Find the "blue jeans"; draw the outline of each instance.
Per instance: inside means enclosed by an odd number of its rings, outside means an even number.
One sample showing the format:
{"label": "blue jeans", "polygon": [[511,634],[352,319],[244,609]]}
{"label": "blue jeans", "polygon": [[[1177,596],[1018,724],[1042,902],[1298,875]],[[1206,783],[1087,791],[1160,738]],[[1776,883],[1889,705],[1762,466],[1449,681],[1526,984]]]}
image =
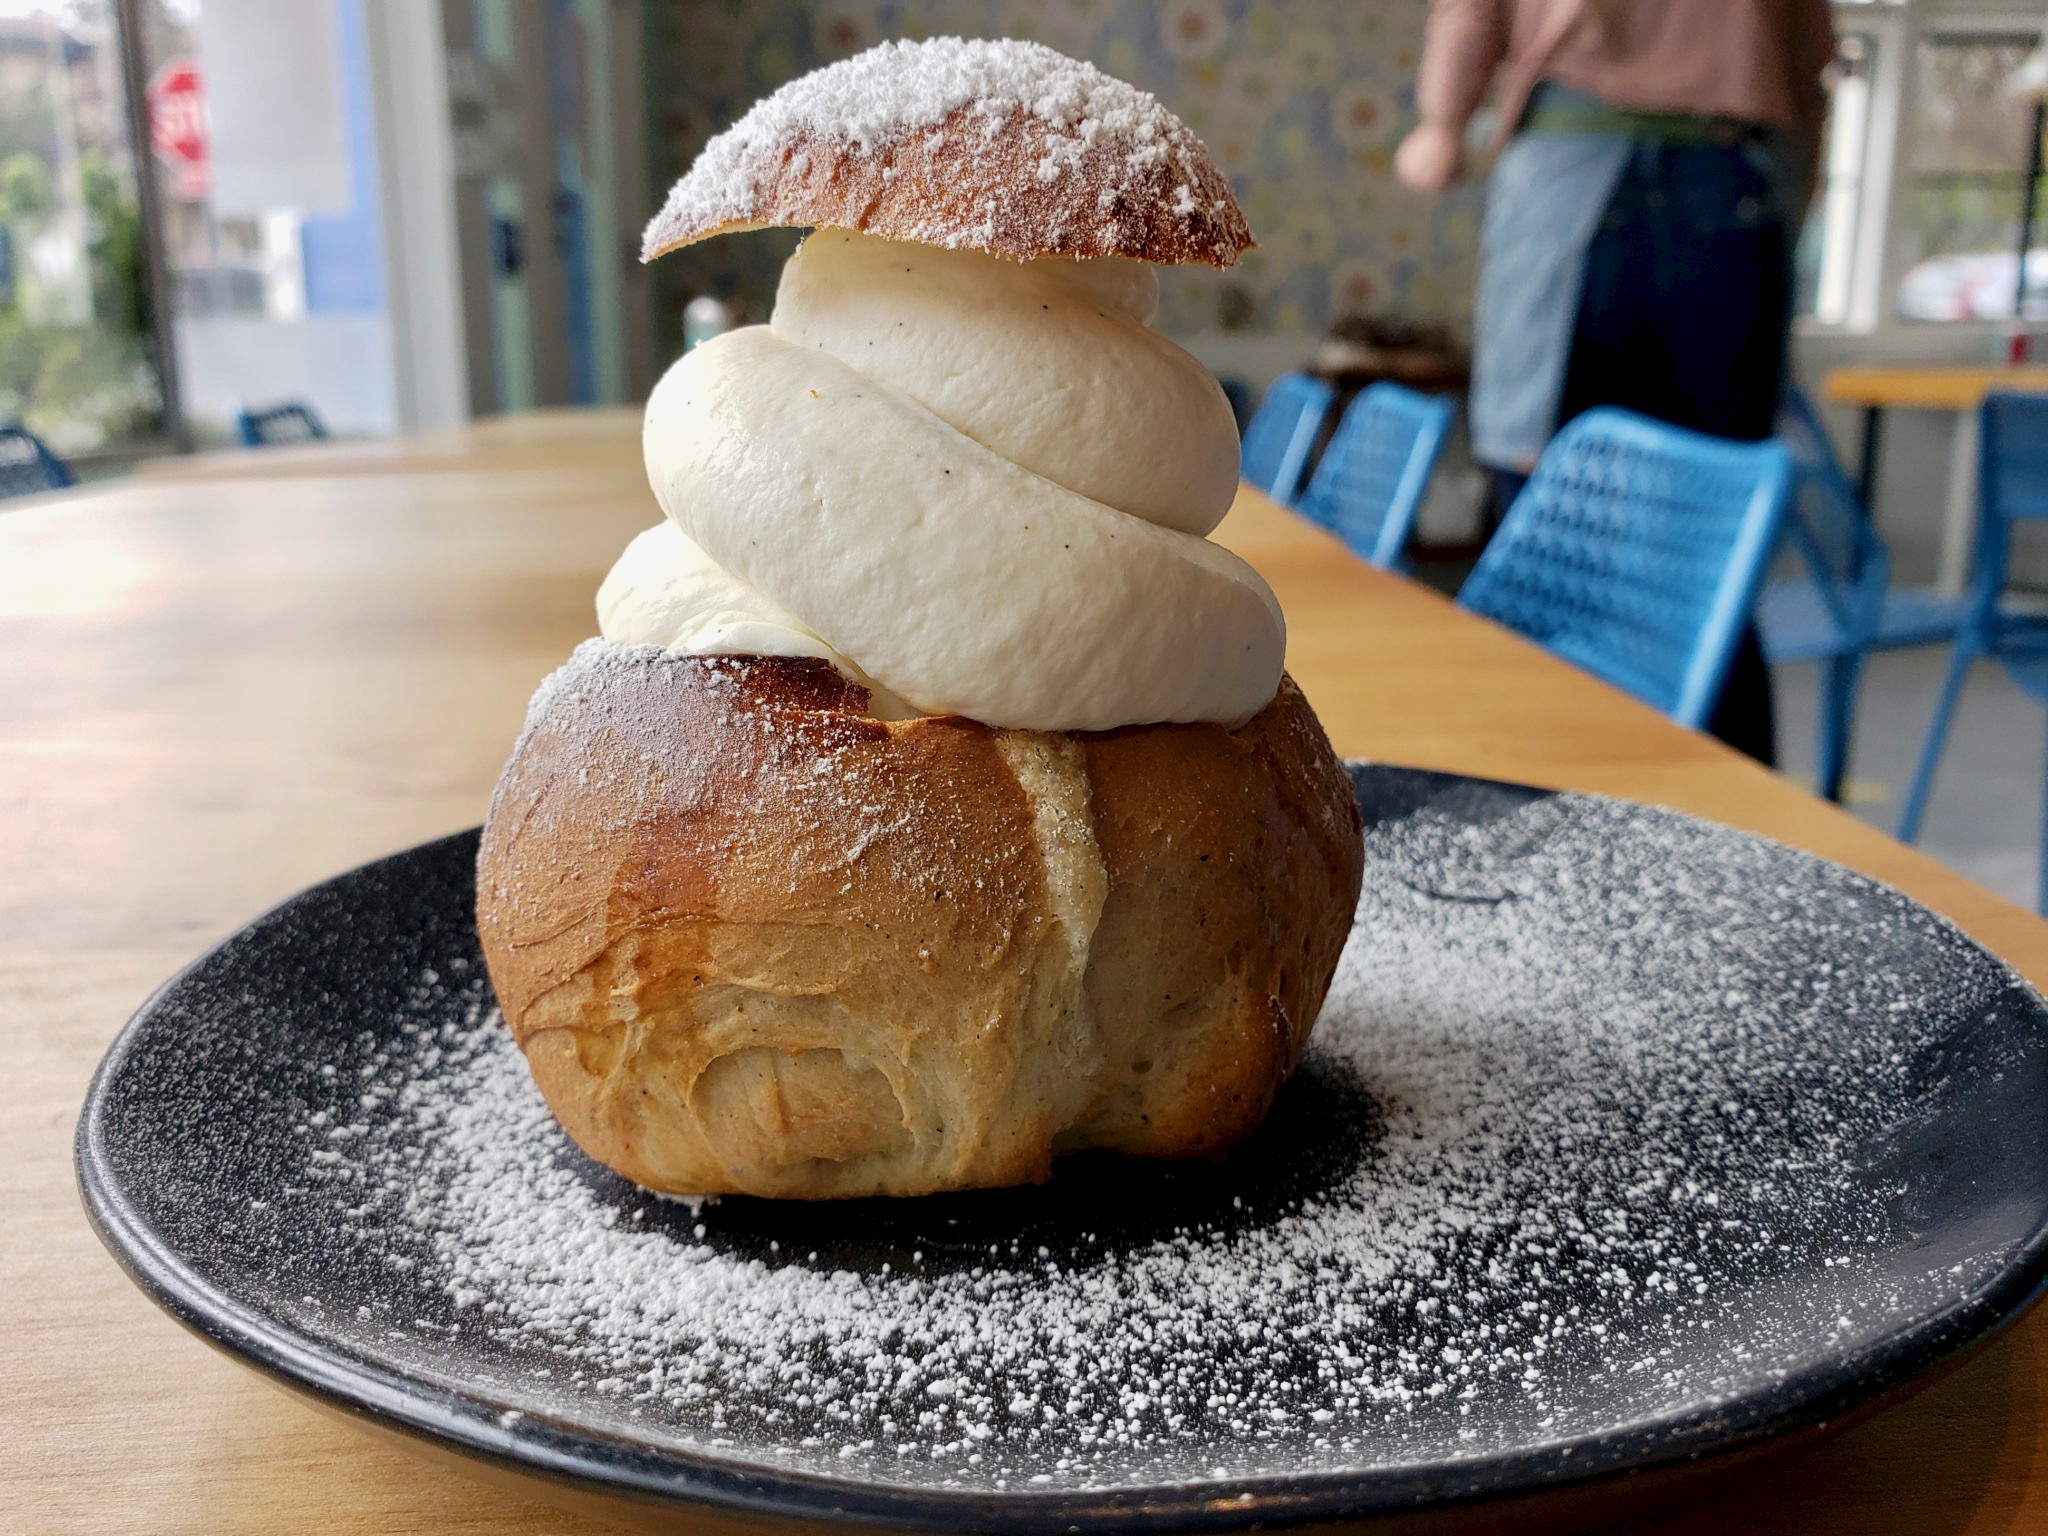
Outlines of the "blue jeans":
{"label": "blue jeans", "polygon": [[[1585,255],[1556,425],[1598,405],[1617,405],[1687,428],[1727,438],[1759,440],[1772,435],[1783,377],[1792,298],[1793,202],[1784,155],[1759,143],[1685,144],[1632,141]],[[1775,763],[1774,705],[1768,668],[1754,627],[1741,640],[1708,729],[1717,738],[1767,765]],[[1496,505],[1503,510],[1522,484],[1522,474],[1496,469]]]}
{"label": "blue jeans", "polygon": [[1729,438],[1756,440],[1772,435],[1783,376],[1792,298],[1791,259],[1793,237],[1785,192],[1761,146],[1634,143],[1586,256],[1558,424],[1595,405],[1616,404],[1683,427]]}
{"label": "blue jeans", "polygon": [[[1561,403],[1560,423],[1595,405],[1616,404],[1671,423],[1725,438],[1756,440],[1772,436],[1784,376],[1792,300],[1790,200],[1770,158],[1755,145],[1683,145],[1637,142],[1631,153],[1589,249]],[[1768,667],[1753,625],[1741,641],[1708,728],[1715,737],[1769,766],[1775,763],[1774,704]]]}

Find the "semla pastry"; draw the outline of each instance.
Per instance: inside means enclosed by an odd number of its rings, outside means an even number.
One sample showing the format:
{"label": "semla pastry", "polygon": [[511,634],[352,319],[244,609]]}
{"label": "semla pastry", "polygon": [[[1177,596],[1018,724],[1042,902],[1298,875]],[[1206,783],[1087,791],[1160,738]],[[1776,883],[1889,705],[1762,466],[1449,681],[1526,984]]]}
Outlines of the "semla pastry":
{"label": "semla pastry", "polygon": [[631,1179],[659,1191],[801,1197],[900,1195],[1044,1180],[1057,1153],[1092,1147],[1161,1158],[1218,1154],[1258,1125],[1303,1049],[1349,928],[1361,876],[1360,825],[1348,781],[1310,707],[1282,671],[1284,627],[1276,599],[1248,565],[1207,539],[1236,493],[1237,443],[1227,402],[1207,369],[1151,330],[1158,262],[1232,263],[1251,238],[1228,186],[1189,131],[1150,96],[1037,44],[948,40],[886,45],[792,83],[709,144],[647,231],[648,255],[725,231],[786,224],[814,229],[784,269],[772,321],[702,343],[668,370],[646,408],[646,465],[666,520],[631,543],[599,591],[600,633],[542,686],[496,792],[479,853],[479,928],[499,1003],[549,1104],[579,1146]]}

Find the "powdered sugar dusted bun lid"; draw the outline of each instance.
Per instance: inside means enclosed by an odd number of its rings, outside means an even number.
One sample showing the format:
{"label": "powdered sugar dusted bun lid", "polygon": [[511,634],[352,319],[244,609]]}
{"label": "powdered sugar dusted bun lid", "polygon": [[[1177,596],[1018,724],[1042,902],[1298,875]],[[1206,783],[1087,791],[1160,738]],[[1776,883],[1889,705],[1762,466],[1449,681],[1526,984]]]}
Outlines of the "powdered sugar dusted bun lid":
{"label": "powdered sugar dusted bun lid", "polygon": [[775,226],[845,228],[896,239],[1013,258],[1115,256],[1162,264],[1198,262],[1226,268],[1255,243],[1230,187],[1199,140],[1153,96],[1041,44],[1009,40],[939,39],[888,43],[800,78],[760,102],[729,130],[713,139],[671,193],[643,237],[643,260],[718,233]]}

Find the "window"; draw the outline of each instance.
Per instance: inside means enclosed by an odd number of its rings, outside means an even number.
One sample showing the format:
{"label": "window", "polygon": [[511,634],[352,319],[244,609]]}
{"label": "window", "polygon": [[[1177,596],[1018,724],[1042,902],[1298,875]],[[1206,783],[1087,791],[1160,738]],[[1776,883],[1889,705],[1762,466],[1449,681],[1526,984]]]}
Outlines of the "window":
{"label": "window", "polygon": [[[2008,83],[2035,49],[2034,36],[1923,36],[1915,47],[1915,85],[1906,175],[1900,190],[1895,223],[1905,267],[1895,296],[1900,317],[1911,320],[1999,320],[2011,317],[2015,301],[2023,173],[2029,162],[2028,136],[2034,120],[2032,102],[2021,99]],[[2048,293],[2029,307],[2048,317]]]}
{"label": "window", "polygon": [[65,456],[87,455],[158,432],[162,407],[144,279],[144,249],[117,40],[102,7],[48,0],[45,4],[12,6],[0,15],[0,419],[23,422]]}
{"label": "window", "polygon": [[239,405],[301,400],[340,432],[389,430],[397,421],[369,73],[367,6],[360,0],[279,7],[274,0],[143,0],[137,48],[153,92],[183,97],[203,135],[185,152],[174,140],[181,115],[152,102],[153,166],[175,338],[176,379],[189,423],[203,441],[225,437]]}
{"label": "window", "polygon": [[[2035,108],[2020,87],[2023,67],[2042,45],[2042,10],[2031,0],[1835,0],[1834,15],[1840,46],[1832,84],[1828,133],[1816,196],[1798,252],[1798,311],[1809,323],[1861,332],[1945,324],[2010,325],[2019,274],[2019,218]],[[2028,318],[2048,321],[2048,196],[2044,196],[2028,270]]]}

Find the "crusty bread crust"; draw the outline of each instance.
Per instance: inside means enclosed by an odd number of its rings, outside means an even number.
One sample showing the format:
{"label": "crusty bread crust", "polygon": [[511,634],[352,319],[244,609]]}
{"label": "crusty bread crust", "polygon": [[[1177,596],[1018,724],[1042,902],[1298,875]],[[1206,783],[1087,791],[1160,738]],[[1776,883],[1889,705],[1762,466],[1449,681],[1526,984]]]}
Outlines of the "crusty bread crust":
{"label": "crusty bread crust", "polygon": [[677,657],[592,643],[545,687],[497,790],[479,854],[479,927],[497,997],[543,1093],[571,1136],[591,1155],[645,1186],[676,1193],[827,1197],[917,1193],[1042,1181],[1056,1152],[1093,1146],[1164,1158],[1217,1154],[1256,1127],[1301,1053],[1348,933],[1363,867],[1359,819],[1346,774],[1292,681],[1243,729],[1171,724],[1069,736],[996,730],[956,717],[883,722],[865,716],[866,694],[820,661]]}

